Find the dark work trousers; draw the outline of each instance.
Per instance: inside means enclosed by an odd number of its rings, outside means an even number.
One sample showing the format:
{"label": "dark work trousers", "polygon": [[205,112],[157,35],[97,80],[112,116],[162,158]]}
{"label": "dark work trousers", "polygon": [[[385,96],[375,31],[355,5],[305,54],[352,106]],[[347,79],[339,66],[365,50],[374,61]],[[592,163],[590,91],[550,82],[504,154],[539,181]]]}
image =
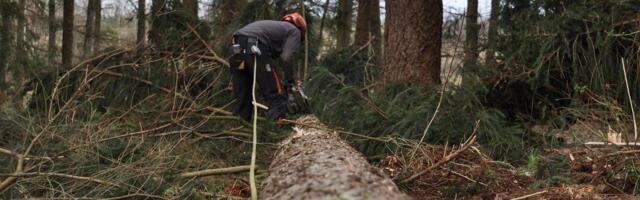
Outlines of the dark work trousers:
{"label": "dark work trousers", "polygon": [[[256,93],[263,97],[264,102],[258,102],[270,108],[266,112],[266,117],[270,120],[276,120],[281,117],[284,118],[287,111],[287,101],[284,89],[273,64],[273,59],[263,51],[263,55],[257,55],[256,81],[257,81]],[[249,53],[240,53],[232,56],[229,63],[231,68],[233,89],[235,100],[233,107],[233,113],[238,116],[247,121],[251,121],[253,114],[252,94],[254,62],[254,55]]]}

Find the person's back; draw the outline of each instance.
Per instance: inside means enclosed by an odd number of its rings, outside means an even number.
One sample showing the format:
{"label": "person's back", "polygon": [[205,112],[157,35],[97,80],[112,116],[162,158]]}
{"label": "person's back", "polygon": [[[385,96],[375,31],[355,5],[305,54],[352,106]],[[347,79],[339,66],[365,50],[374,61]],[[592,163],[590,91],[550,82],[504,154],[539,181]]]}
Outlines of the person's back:
{"label": "person's back", "polygon": [[238,30],[234,33],[233,46],[234,54],[229,61],[233,78],[233,84],[234,96],[236,100],[233,107],[233,113],[248,121],[252,118],[253,109],[252,94],[252,84],[255,79],[260,86],[260,92],[264,98],[266,105],[267,111],[266,115],[268,119],[279,121],[284,118],[288,110],[286,89],[282,85],[281,79],[274,68],[274,59],[280,58],[280,65],[285,73],[285,77],[287,81],[286,85],[292,85],[295,81],[293,64],[294,58],[294,54],[302,45],[302,40],[303,36],[306,31],[306,24],[303,17],[298,13],[287,14],[281,21],[264,20],[251,23]]}
{"label": "person's back", "polygon": [[240,35],[244,36],[255,37],[272,52],[274,56],[278,56],[284,53],[281,58],[288,61],[292,55],[301,45],[302,37],[296,26],[288,22],[283,21],[264,20],[251,23],[236,31],[234,35]]}

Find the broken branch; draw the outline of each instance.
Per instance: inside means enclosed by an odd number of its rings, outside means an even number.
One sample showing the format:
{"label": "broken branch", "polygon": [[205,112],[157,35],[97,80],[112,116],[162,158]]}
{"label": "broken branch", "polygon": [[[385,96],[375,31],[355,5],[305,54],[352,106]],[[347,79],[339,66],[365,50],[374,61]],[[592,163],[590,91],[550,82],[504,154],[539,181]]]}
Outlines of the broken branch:
{"label": "broken branch", "polygon": [[179,174],[179,178],[183,178],[200,177],[216,175],[227,174],[237,173],[249,171],[250,167],[249,165],[242,165],[244,166],[239,166],[224,168],[213,169],[209,169],[191,172],[187,172]]}

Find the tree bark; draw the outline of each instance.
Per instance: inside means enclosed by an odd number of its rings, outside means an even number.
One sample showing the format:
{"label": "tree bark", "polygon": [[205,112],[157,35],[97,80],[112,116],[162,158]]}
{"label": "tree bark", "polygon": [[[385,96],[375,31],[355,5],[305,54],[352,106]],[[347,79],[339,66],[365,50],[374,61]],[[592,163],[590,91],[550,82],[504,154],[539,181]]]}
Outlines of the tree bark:
{"label": "tree bark", "polygon": [[373,17],[371,14],[371,4],[372,4],[371,0],[358,0],[358,10],[357,17],[355,34],[354,41],[354,46],[359,47],[365,45],[369,41],[371,34],[371,18]]}
{"label": "tree bark", "polygon": [[6,85],[5,81],[7,68],[8,68],[12,51],[11,42],[13,37],[12,34],[12,23],[11,25],[13,19],[11,11],[11,3],[3,0],[0,4],[0,9],[2,20],[2,26],[0,29],[0,89],[3,89]]}
{"label": "tree bark", "polygon": [[138,50],[141,50],[144,46],[145,42],[146,24],[146,16],[145,12],[146,2],[145,0],[138,0],[137,17],[137,44]]}
{"label": "tree bark", "polygon": [[426,86],[440,83],[440,79],[442,35],[443,11],[443,7],[442,0],[392,0],[386,2],[386,9],[385,44],[384,65],[382,71],[382,75],[383,83],[392,82]]}
{"label": "tree bark", "polygon": [[362,155],[345,142],[341,141],[335,131],[330,131],[313,116],[304,116],[296,122],[302,125],[295,126],[293,135],[281,143],[274,159],[269,167],[269,175],[262,183],[262,190],[259,195],[260,199],[387,199],[401,200],[410,198],[399,191],[395,184],[389,179],[380,176]]}
{"label": "tree bark", "polygon": [[186,14],[190,17],[194,19],[197,19],[198,17],[198,1],[196,0],[183,0],[183,7]]}
{"label": "tree bark", "polygon": [[23,64],[23,61],[27,60],[26,53],[26,37],[25,39],[26,31],[26,14],[25,16],[26,5],[25,0],[19,0],[17,6],[17,16],[16,39],[16,59],[17,63]]}
{"label": "tree bark", "polygon": [[218,8],[221,14],[218,18],[216,23],[217,27],[216,28],[216,32],[222,33],[223,32],[227,32],[227,30],[228,26],[232,24],[234,18],[239,15],[243,8],[246,4],[246,0],[221,0]]}
{"label": "tree bark", "polygon": [[55,0],[49,0],[48,3],[48,46],[47,50],[48,54],[48,62],[49,66],[53,66],[55,64],[56,48],[56,37],[57,25],[55,17],[56,11]]}
{"label": "tree bark", "polygon": [[247,0],[220,0],[216,8],[215,8],[219,14],[214,20],[214,30],[215,34],[213,34],[217,53],[218,52],[221,52],[223,56],[228,56],[226,49],[230,44],[230,39],[233,33],[231,29],[235,19],[239,16],[247,4]]}
{"label": "tree bark", "polygon": [[495,66],[496,64],[495,55],[496,45],[498,34],[498,20],[500,12],[500,0],[492,0],[491,3],[491,10],[489,26],[488,31],[487,47],[486,56],[486,60],[485,62],[490,66]]}
{"label": "tree bark", "polygon": [[[275,3],[274,9],[274,13],[277,17],[286,15],[287,14],[287,8],[289,1],[290,0],[274,0],[274,5]],[[267,5],[268,7],[268,4]]]}
{"label": "tree bark", "polygon": [[162,30],[160,30],[160,26],[159,28],[160,23],[157,19],[160,14],[165,10],[166,10],[166,1],[168,0],[152,0],[151,13],[151,26],[148,34],[148,38],[151,44],[157,46],[160,44],[161,34]]}
{"label": "tree bark", "polygon": [[95,16],[96,18],[95,11],[95,5],[97,0],[89,0],[88,2],[86,15],[85,28],[84,40],[83,47],[83,57],[87,57],[87,56],[91,55],[91,50],[92,50],[91,46],[93,43],[92,37],[94,34]]}
{"label": "tree bark", "polygon": [[467,3],[466,19],[466,23],[465,30],[466,28],[465,41],[465,54],[464,61],[465,65],[471,65],[476,63],[478,59],[478,37],[479,33],[478,14],[478,0],[468,0]]}
{"label": "tree bark", "polygon": [[336,45],[338,49],[344,48],[350,45],[351,37],[351,30],[352,8],[352,0],[338,0],[338,12],[336,18],[336,24],[337,32],[336,41]]}
{"label": "tree bark", "polygon": [[63,0],[63,22],[62,27],[63,25],[62,44],[62,63],[63,67],[69,68],[72,66],[73,52],[73,41],[74,11],[74,0]]}
{"label": "tree bark", "polygon": [[371,10],[371,25],[370,30],[371,28],[371,34],[373,38],[372,44],[375,58],[375,63],[379,66],[382,62],[382,32],[381,28],[380,9],[380,0],[371,0],[370,8]]}
{"label": "tree bark", "polygon": [[323,42],[323,35],[325,24],[327,14],[329,5],[330,4],[330,0],[326,0],[324,5],[323,8],[323,16],[322,14],[321,20],[319,32],[319,36],[320,42]]}
{"label": "tree bark", "polygon": [[96,1],[94,5],[95,15],[94,19],[93,38],[93,43],[94,41],[93,48],[93,52],[99,52],[101,48],[101,33],[102,7],[102,0],[94,0]]}

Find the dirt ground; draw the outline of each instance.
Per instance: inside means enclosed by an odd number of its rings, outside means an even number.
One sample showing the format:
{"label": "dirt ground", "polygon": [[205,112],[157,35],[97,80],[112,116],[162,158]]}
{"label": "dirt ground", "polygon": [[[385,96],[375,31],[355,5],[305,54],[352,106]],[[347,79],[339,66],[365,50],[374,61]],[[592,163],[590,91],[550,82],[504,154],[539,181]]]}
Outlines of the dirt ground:
{"label": "dirt ground", "polygon": [[[452,160],[409,183],[399,186],[416,199],[559,199],[639,199],[630,194],[638,194],[640,178],[640,148],[633,148],[610,146],[582,146],[560,149],[553,149],[543,153],[525,167],[516,168],[506,163],[491,160],[477,148],[471,148],[460,154]],[[401,180],[430,166],[446,155],[444,147],[438,146],[433,146],[424,149],[424,154],[429,156],[420,163],[414,163],[406,164],[405,159],[394,155],[388,156],[379,163],[379,167],[388,174]]]}

